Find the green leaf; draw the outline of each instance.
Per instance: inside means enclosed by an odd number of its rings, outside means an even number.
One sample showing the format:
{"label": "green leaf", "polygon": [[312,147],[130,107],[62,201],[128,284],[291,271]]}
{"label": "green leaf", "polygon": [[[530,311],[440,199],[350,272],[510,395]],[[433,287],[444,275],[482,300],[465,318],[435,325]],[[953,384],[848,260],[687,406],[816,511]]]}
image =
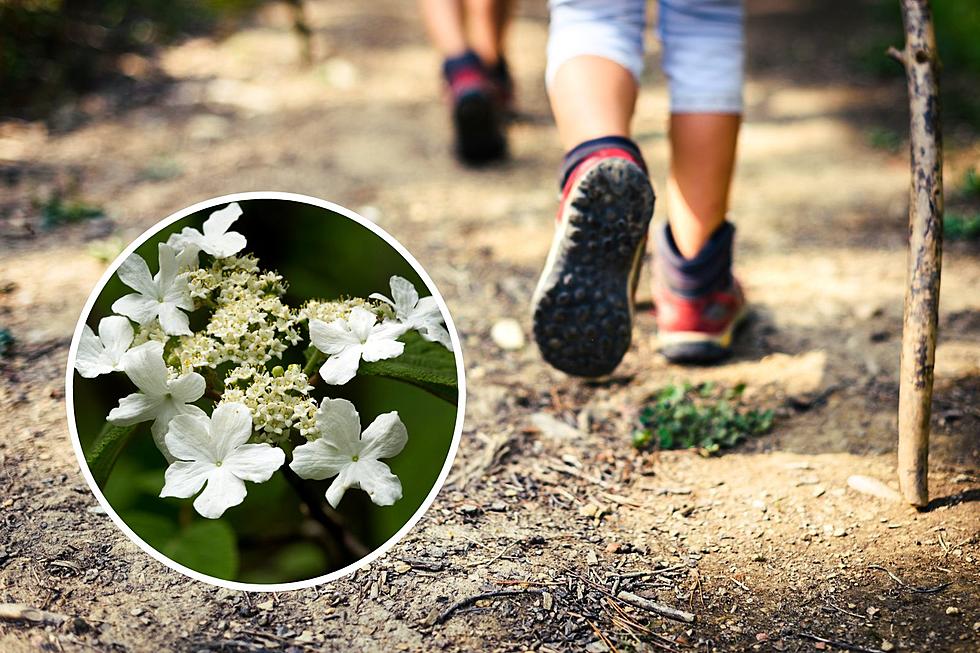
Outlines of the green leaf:
{"label": "green leaf", "polygon": [[239,567],[239,554],[234,531],[227,523],[219,520],[194,522],[171,538],[159,549],[162,553],[176,562],[201,573],[224,579],[232,579],[236,577]]}
{"label": "green leaf", "polygon": [[90,470],[98,486],[103,488],[120,454],[135,431],[136,426],[118,426],[107,423],[96,439],[90,451],[86,453],[86,460]]}
{"label": "green leaf", "polygon": [[455,356],[440,344],[427,341],[414,331],[410,331],[400,338],[405,344],[404,352],[396,358],[373,362],[362,362],[358,370],[358,374],[385,377],[409,383],[421,388],[450,403],[456,405],[458,398],[458,389]]}

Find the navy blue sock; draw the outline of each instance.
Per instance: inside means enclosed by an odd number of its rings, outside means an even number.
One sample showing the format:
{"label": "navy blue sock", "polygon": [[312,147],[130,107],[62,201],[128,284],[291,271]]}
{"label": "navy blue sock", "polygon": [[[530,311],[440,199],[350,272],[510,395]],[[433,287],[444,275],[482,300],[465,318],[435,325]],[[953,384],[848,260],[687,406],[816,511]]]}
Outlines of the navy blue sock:
{"label": "navy blue sock", "polygon": [[451,81],[453,77],[463,70],[471,68],[483,68],[483,63],[477,54],[471,50],[470,49],[458,56],[445,59],[443,65],[443,75],[447,81]]}
{"label": "navy blue sock", "polygon": [[638,161],[641,168],[646,172],[646,167],[641,153],[635,142],[628,138],[620,136],[607,136],[585,141],[579,144],[566,153],[563,159],[560,176],[560,188],[563,189],[568,179],[576,167],[590,155],[600,150],[608,148],[618,148],[627,151]]}
{"label": "navy blue sock", "polygon": [[664,281],[672,292],[688,298],[698,297],[712,291],[726,288],[732,283],[732,254],[735,226],[725,221],[712,235],[695,257],[686,260],[678,250],[668,222],[657,228],[655,236],[656,262]]}

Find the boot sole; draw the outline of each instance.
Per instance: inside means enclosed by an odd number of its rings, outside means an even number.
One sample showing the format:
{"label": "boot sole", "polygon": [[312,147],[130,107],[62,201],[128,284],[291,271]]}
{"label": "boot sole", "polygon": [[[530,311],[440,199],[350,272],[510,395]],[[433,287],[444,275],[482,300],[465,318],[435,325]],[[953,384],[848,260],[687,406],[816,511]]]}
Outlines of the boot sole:
{"label": "boot sole", "polygon": [[534,337],[544,359],[555,368],[574,376],[597,377],[612,373],[630,347],[633,321],[633,295],[636,273],[642,259],[645,239],[653,211],[654,194],[646,174],[635,164],[624,159],[611,158],[599,162],[581,176],[566,202],[556,235],[532,302]]}

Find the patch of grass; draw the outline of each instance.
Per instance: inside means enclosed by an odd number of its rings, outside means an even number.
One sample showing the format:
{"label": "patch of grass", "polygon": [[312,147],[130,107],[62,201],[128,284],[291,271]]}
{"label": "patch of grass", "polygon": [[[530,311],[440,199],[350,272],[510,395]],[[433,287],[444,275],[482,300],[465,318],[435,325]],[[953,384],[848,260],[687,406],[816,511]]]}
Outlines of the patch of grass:
{"label": "patch of grass", "polygon": [[639,427],[633,434],[633,446],[639,449],[683,449],[696,448],[709,455],[733,446],[747,437],[763,434],[772,429],[774,415],[772,410],[761,411],[742,406],[741,396],[745,388],[744,384],[729,388],[721,388],[712,383],[694,385],[686,383],[669,385],[654,396],[654,402],[641,410],[639,418]]}
{"label": "patch of grass", "polygon": [[105,213],[102,208],[77,200],[66,200],[58,194],[54,194],[40,206],[43,227],[49,229],[68,224],[74,224],[86,220],[104,217]]}
{"label": "patch of grass", "polygon": [[904,142],[903,136],[894,130],[880,127],[876,127],[867,130],[867,142],[872,148],[885,151],[892,153],[896,153],[901,150]]}
{"label": "patch of grass", "polygon": [[971,241],[980,240],[980,213],[975,213],[967,215],[949,212],[944,217],[944,226],[943,224],[944,237],[949,240],[960,241]]}
{"label": "patch of grass", "polygon": [[0,328],[0,357],[4,357],[8,352],[14,342],[14,338],[8,329],[4,328]]}
{"label": "patch of grass", "polygon": [[975,167],[971,167],[966,171],[959,191],[966,197],[973,199],[980,199],[980,176]]}

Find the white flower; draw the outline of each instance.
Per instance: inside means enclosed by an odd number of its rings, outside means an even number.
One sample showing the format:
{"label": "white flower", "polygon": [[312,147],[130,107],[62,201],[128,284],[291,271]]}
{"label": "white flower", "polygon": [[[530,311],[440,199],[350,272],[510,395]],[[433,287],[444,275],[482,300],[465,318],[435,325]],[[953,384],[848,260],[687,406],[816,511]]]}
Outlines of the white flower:
{"label": "white flower", "polygon": [[241,233],[228,230],[232,223],[243,214],[238,203],[232,203],[223,209],[213,212],[203,224],[203,232],[187,226],[178,234],[172,235],[168,240],[168,244],[181,249],[180,260],[183,267],[197,267],[197,253],[201,250],[218,259],[233,256],[243,249],[247,244],[246,238]]}
{"label": "white flower", "polygon": [[168,369],[163,359],[163,344],[151,341],[127,351],[121,358],[120,367],[140,391],[121,398],[118,406],[110,411],[107,420],[122,427],[153,420],[151,430],[155,442],[168,461],[172,461],[173,457],[167,447],[164,439],[169,422],[177,415],[205,416],[204,410],[190,403],[203,396],[206,385],[204,378],[199,374],[193,372],[171,379]]}
{"label": "white flower", "polygon": [[353,404],[345,399],[324,399],[316,415],[319,438],[295,448],[290,468],[302,478],[320,480],[336,476],[326,492],[326,500],[334,509],[338,506],[346,490],[350,488],[359,488],[366,491],[375,504],[383,506],[391,505],[402,497],[401,482],[380,459],[394,457],[403,450],[408,438],[407,430],[395,411],[379,415],[362,434],[359,416]]}
{"label": "white flower", "polygon": [[405,326],[395,322],[384,322],[378,325],[376,314],[356,305],[351,310],[347,319],[337,319],[329,324],[317,319],[310,320],[309,327],[312,344],[319,350],[329,356],[319,371],[321,377],[328,383],[336,385],[345,384],[355,376],[361,359],[370,362],[397,357],[404,351],[404,343],[395,340],[406,331]]}
{"label": "white flower", "polygon": [[146,261],[135,253],[124,261],[118,271],[119,278],[128,286],[137,291],[121,297],[112,304],[112,310],[128,317],[141,325],[148,325],[157,319],[167,335],[190,335],[188,316],[181,309],[190,310],[194,308],[186,276],[177,274],[178,268],[174,248],[164,243],[158,245],[159,259],[159,272],[151,277]]}
{"label": "white flower", "polygon": [[241,504],[246,495],[245,481],[266,482],[285,461],[284,451],[266,444],[246,444],[252,433],[252,420],[248,408],[242,404],[230,403],[218,406],[210,419],[206,416],[181,415],[174,418],[166,435],[167,447],[178,460],[169,466],[165,474],[165,484],[159,496],[185,498],[193,496],[204,486],[204,490],[193,502],[194,509],[205,518],[218,519],[228,508]]}
{"label": "white flower", "polygon": [[396,319],[408,329],[416,329],[425,340],[440,343],[448,349],[452,349],[451,341],[448,331],[443,325],[443,317],[438,305],[434,296],[421,298],[413,284],[408,280],[396,275],[390,278],[390,285],[392,296],[391,300],[380,293],[371,294],[370,298],[379,300],[391,306],[394,310]]}
{"label": "white flower", "polygon": [[99,333],[98,337],[88,325],[84,325],[79,344],[75,364],[76,369],[82,377],[92,378],[115,371],[121,371],[120,359],[134,341],[134,331],[130,322],[127,318],[115,315],[101,319],[98,328]]}

